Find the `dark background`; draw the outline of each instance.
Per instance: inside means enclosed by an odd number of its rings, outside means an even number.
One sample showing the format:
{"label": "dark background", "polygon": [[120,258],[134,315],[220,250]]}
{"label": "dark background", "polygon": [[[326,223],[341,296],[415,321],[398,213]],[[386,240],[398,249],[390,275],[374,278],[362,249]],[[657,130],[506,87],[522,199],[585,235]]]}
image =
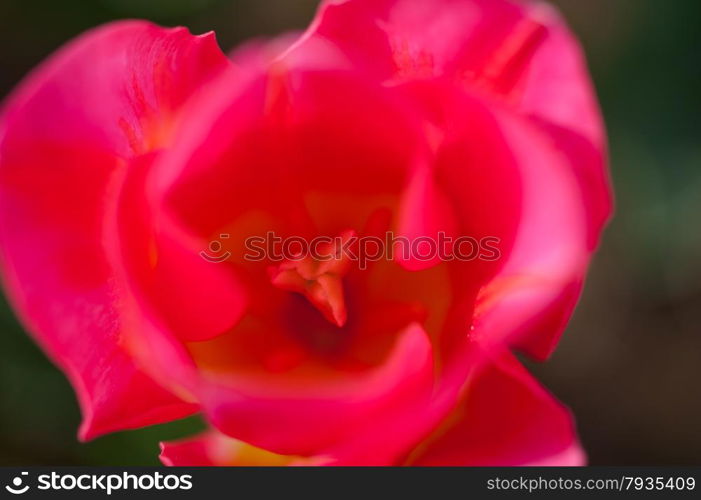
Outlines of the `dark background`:
{"label": "dark background", "polygon": [[[531,368],[558,397],[573,409],[591,464],[701,465],[701,233],[698,219],[701,214],[701,48],[698,33],[701,22],[701,3],[697,0],[558,0],[559,5],[584,43],[609,128],[613,177],[617,196],[617,213],[595,261],[582,302],[552,361]],[[23,332],[0,297],[0,465],[61,464],[157,464],[157,441],[185,436],[203,427],[197,419],[108,436],[83,445],[74,438],[80,418],[74,394],[66,381]],[[214,29],[224,50],[247,38],[304,28],[312,17],[316,0],[0,0],[0,98],[4,97],[29,70],[68,39],[97,24],[119,18],[147,18],[164,25],[186,25],[196,34]]]}

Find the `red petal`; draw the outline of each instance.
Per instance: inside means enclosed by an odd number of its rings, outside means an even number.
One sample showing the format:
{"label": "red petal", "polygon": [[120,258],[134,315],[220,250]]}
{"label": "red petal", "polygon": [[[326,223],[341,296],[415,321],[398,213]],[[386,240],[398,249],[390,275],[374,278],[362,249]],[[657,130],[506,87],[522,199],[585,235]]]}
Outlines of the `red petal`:
{"label": "red petal", "polygon": [[600,148],[603,142],[601,121],[582,54],[576,41],[554,8],[544,3],[501,0],[358,0],[330,1],[324,2],[314,22],[300,44],[317,36],[330,40],[341,49],[356,67],[362,67],[384,79],[411,79],[446,76],[473,88],[484,88],[505,98],[521,112],[539,117],[578,132]]}
{"label": "red petal", "polygon": [[[551,352],[575,305],[590,256],[588,208],[577,171],[568,168],[567,158],[554,149],[549,136],[542,127],[480,96],[470,95],[442,82],[430,81],[403,85],[403,89],[419,103],[444,136],[437,147],[432,175],[433,191],[441,193],[442,199],[424,188],[417,198],[431,207],[413,215],[421,225],[434,210],[445,213],[441,201],[448,200],[457,221],[458,233],[482,241],[496,238],[498,254],[493,258],[479,258],[463,264],[466,275],[462,288],[481,286],[473,323],[474,335],[497,346],[504,342],[521,347],[537,357],[545,357]],[[445,223],[451,219],[443,215],[440,219]]]}
{"label": "red petal", "polygon": [[204,259],[207,242],[193,239],[162,211],[158,201],[151,206],[148,199],[146,181],[154,158],[143,157],[133,163],[124,177],[116,179],[113,185],[118,194],[106,215],[105,247],[116,274],[125,282],[128,293],[143,302],[142,309],[151,309],[177,338],[186,341],[206,340],[220,335],[232,327],[239,318],[246,304],[246,298],[242,287],[224,264]]}
{"label": "red petal", "polygon": [[348,229],[360,229],[379,202],[390,203],[405,181],[418,138],[412,128],[413,110],[387,90],[352,73],[335,70],[314,71],[281,63],[264,76],[258,75],[245,85],[235,71],[202,99],[178,145],[161,162],[161,188],[168,193],[166,200],[180,220],[199,237],[212,238],[223,232],[231,235],[235,261],[240,260],[244,237],[275,231],[279,236],[336,235]]}
{"label": "red petal", "polygon": [[551,134],[554,146],[568,157],[581,182],[582,195],[589,212],[589,244],[594,249],[602,228],[612,212],[611,189],[605,160],[606,152],[605,135],[599,109],[580,47],[555,9],[545,3],[498,0],[348,0],[324,2],[315,21],[297,46],[301,48],[317,39],[330,40],[354,65],[382,80],[409,81],[445,76],[472,92],[478,92],[495,97],[517,113],[531,118]]}
{"label": "red petal", "polygon": [[[309,456],[332,451],[335,446],[347,444],[349,439],[365,439],[367,433],[380,442],[388,425],[400,415],[406,416],[407,412],[426,409],[433,384],[433,362],[430,343],[424,331],[417,325],[412,325],[400,336],[394,348],[382,365],[371,371],[334,377],[317,377],[312,380],[287,380],[278,376],[276,384],[271,384],[270,374],[266,380],[233,380],[225,386],[221,384],[213,385],[200,398],[207,415],[214,426],[232,436],[275,453]],[[385,451],[377,449],[374,454],[382,457]]]}
{"label": "red petal", "polygon": [[174,442],[160,443],[161,453],[159,457],[162,463],[167,466],[197,467],[202,466],[231,465],[227,463],[217,464],[209,452],[210,436],[209,432],[204,434],[188,439]]}
{"label": "red petal", "polygon": [[520,219],[516,236],[500,271],[481,291],[475,314],[475,335],[489,342],[499,343],[505,340],[518,344],[536,357],[544,358],[552,351],[579,296],[580,287],[590,258],[588,239],[588,219],[576,173],[568,169],[564,158],[551,149],[549,140],[538,128],[530,126],[526,121],[515,119],[501,112],[497,117],[500,129],[506,140],[517,165],[521,192]]}
{"label": "red petal", "polygon": [[230,438],[214,430],[209,430],[196,436],[175,442],[161,443],[161,451],[160,458],[164,465],[185,467],[206,466],[272,466],[311,465],[320,461],[316,459],[309,459],[293,456],[278,455]]}
{"label": "red petal", "polygon": [[435,432],[412,453],[409,464],[415,465],[442,466],[488,466],[551,465],[572,466],[585,464],[585,455],[579,446],[570,413],[533,379],[512,355],[503,355],[474,376],[466,387],[462,402]]}
{"label": "red petal", "polygon": [[136,366],[123,344],[122,298],[114,285],[113,273],[102,249],[103,223],[108,187],[115,172],[129,168],[133,158],[168,143],[178,108],[211,74],[228,64],[212,36],[194,37],[183,28],[164,30],[148,23],[131,21],[111,24],[89,32],[69,44],[36,70],[8,99],[0,123],[0,237],[4,280],[10,299],[25,324],[60,367],[69,374],[82,404],[84,417],[81,435],[85,439],[111,431],[142,426],[182,417],[196,409],[158,386]]}
{"label": "red petal", "polygon": [[[305,45],[319,39],[332,42],[355,66],[364,70],[372,78],[394,82],[415,82],[439,78],[451,81],[469,94],[484,96],[486,109],[504,109],[503,119],[525,118],[516,126],[534,139],[507,134],[505,140],[474,116],[484,114],[480,106],[456,106],[473,119],[468,124],[449,108],[456,103],[446,89],[439,98],[414,83],[419,99],[437,102],[438,121],[446,121],[443,151],[438,155],[437,183],[453,201],[463,235],[499,237],[503,259],[507,264],[500,277],[483,291],[477,326],[493,339],[508,339],[540,359],[550,354],[577,300],[588,261],[612,208],[610,184],[606,167],[604,133],[598,107],[579,46],[557,13],[545,3],[498,0],[348,0],[324,2],[313,25],[290,52],[304,52]],[[407,208],[429,204],[428,217],[405,230],[409,233],[433,232],[432,213],[446,213],[432,183],[404,202]],[[550,166],[533,165],[528,148],[537,148],[539,158]],[[497,154],[514,149],[513,160]],[[513,256],[506,254],[514,244]]]}

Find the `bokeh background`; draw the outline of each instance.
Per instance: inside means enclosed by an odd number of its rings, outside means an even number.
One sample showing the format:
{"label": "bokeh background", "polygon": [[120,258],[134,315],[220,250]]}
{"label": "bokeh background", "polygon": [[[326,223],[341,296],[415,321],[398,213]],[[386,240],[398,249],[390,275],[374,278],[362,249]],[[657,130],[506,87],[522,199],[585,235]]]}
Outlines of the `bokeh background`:
{"label": "bokeh background", "polygon": [[[552,0],[563,11],[585,46],[610,133],[612,170],[617,197],[617,212],[594,264],[582,301],[552,361],[530,367],[559,398],[573,409],[591,464],[701,465],[701,191],[701,2],[696,0]],[[75,398],[67,382],[23,332],[4,300],[0,297],[0,465],[64,464],[139,465],[157,464],[157,441],[185,436],[203,427],[197,419],[108,436],[87,444],[79,444],[75,437],[80,418]],[[244,39],[304,28],[312,17],[317,0],[0,0],[0,98],[4,97],[30,69],[67,40],[97,24],[120,18],[147,18],[164,25],[185,25],[197,34],[214,29],[225,51]]]}

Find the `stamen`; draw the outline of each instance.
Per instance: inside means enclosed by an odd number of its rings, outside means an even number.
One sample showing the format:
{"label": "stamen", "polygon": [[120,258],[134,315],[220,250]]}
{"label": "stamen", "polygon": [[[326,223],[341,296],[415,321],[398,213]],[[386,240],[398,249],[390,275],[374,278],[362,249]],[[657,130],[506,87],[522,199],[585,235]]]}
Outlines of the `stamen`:
{"label": "stamen", "polygon": [[332,323],[339,327],[343,327],[347,320],[347,311],[345,303],[342,279],[349,269],[349,256],[345,254],[343,250],[348,241],[356,234],[352,231],[346,231],[332,243],[317,247],[318,255],[309,255],[299,260],[288,260],[279,265],[270,268],[269,273],[272,284],[281,289],[302,294]]}

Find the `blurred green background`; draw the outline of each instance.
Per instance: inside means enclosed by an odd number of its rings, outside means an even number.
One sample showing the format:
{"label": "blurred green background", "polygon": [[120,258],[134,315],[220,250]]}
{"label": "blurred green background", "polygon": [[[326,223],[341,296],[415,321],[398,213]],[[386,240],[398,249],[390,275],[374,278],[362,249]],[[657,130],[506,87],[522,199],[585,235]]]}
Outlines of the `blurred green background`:
{"label": "blurred green background", "polygon": [[[555,0],[585,46],[609,128],[613,177],[617,196],[617,213],[593,266],[583,299],[555,357],[544,365],[529,364],[543,382],[575,412],[583,443],[593,464],[701,464],[701,231],[698,219],[701,215],[701,36],[701,3],[697,0]],[[197,419],[109,436],[81,445],[74,438],[80,418],[73,392],[66,381],[23,332],[5,303],[0,301],[0,465],[61,464],[157,464],[157,441],[185,436],[203,427]],[[197,34],[214,29],[224,50],[247,38],[306,27],[318,2],[309,0],[0,0],[0,98],[5,96],[29,70],[68,39],[97,24],[120,18],[147,18],[164,25],[185,25]]]}

